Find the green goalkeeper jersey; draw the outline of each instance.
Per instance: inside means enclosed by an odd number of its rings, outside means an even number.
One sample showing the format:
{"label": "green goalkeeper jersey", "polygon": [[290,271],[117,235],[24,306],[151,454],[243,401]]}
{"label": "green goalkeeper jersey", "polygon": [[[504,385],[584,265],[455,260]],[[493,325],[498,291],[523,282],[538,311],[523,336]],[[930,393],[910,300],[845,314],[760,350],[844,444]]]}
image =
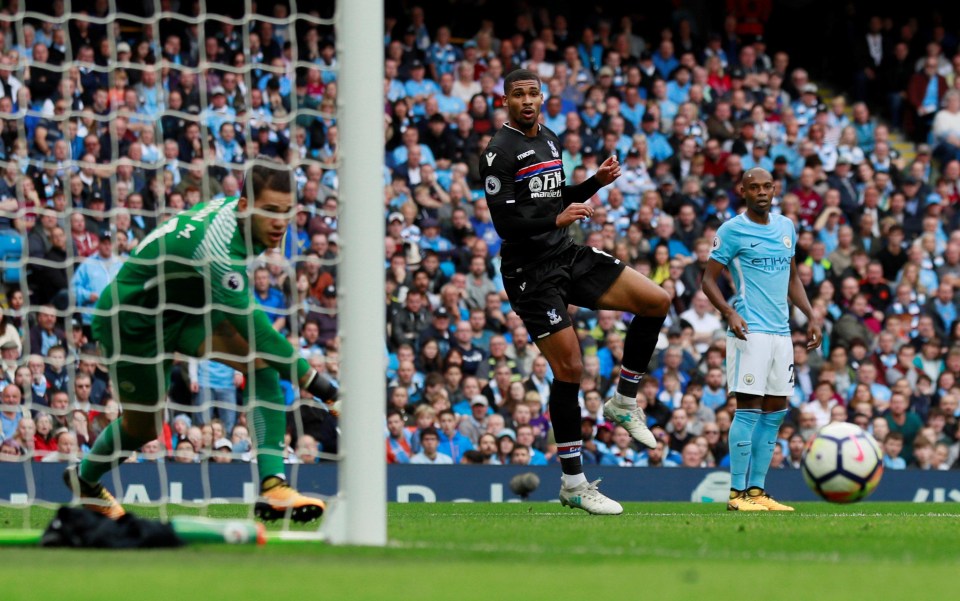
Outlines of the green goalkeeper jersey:
{"label": "green goalkeeper jersey", "polygon": [[[199,204],[163,222],[139,243],[114,280],[103,292],[97,303],[93,327],[94,337],[112,353],[122,342],[124,355],[130,353],[129,349],[151,345],[160,353],[177,351],[193,355],[197,348],[180,348],[186,339],[197,339],[181,335],[171,338],[170,332],[181,332],[186,320],[203,329],[200,339],[209,338],[210,329],[225,319],[248,341],[255,355],[280,372],[282,378],[291,377],[294,364],[297,378],[302,378],[310,368],[293,347],[273,326],[253,299],[246,271],[250,260],[267,249],[259,242],[247,240],[247,231],[237,212],[238,198],[225,198]],[[134,351],[136,355],[150,354]]]}

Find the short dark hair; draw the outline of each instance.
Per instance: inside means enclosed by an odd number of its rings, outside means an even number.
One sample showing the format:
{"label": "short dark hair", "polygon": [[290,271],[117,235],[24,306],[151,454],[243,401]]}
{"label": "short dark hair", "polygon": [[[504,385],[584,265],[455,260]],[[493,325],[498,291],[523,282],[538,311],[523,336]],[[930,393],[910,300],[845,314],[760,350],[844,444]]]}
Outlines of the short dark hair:
{"label": "short dark hair", "polygon": [[432,436],[439,441],[439,434],[436,428],[431,426],[425,428],[421,431],[420,438],[421,441],[428,436]]}
{"label": "short dark hair", "polygon": [[889,440],[898,440],[902,442],[904,441],[904,437],[902,433],[894,431],[890,431],[884,439],[884,443]]}
{"label": "short dark hair", "polygon": [[253,195],[253,200],[259,198],[265,190],[270,190],[281,193],[290,194],[292,190],[291,185],[291,178],[289,169],[282,164],[273,162],[272,159],[266,159],[273,164],[261,163],[254,164],[247,172],[247,178],[252,187]]}
{"label": "short dark hair", "polygon": [[480,464],[484,463],[485,458],[483,454],[479,451],[475,450],[470,450],[465,452],[464,451],[462,458],[465,463],[474,464]]}
{"label": "short dark hair", "polygon": [[540,86],[541,80],[536,73],[528,69],[518,69],[511,72],[505,77],[503,86],[505,95],[509,94],[514,83],[518,81],[535,80]]}

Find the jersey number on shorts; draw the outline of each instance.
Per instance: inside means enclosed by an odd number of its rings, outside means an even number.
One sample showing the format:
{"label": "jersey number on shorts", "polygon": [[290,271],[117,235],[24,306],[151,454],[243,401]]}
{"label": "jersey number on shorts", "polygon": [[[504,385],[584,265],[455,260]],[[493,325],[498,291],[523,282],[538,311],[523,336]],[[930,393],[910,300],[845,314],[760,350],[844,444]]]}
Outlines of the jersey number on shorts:
{"label": "jersey number on shorts", "polygon": [[795,377],[794,364],[790,364],[788,368],[790,375],[788,382],[790,384],[795,384]]}

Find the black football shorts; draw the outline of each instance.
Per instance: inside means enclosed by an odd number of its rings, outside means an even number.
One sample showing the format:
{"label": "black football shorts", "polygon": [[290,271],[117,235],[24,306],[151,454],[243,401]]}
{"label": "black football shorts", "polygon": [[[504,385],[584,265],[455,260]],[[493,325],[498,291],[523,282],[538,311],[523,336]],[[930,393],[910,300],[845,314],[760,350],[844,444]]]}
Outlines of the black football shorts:
{"label": "black football shorts", "polygon": [[567,310],[568,304],[596,310],[598,301],[625,268],[622,262],[606,253],[588,246],[574,245],[559,254],[532,265],[518,268],[502,274],[505,288],[512,307],[518,313],[534,342],[571,325],[571,319]]}

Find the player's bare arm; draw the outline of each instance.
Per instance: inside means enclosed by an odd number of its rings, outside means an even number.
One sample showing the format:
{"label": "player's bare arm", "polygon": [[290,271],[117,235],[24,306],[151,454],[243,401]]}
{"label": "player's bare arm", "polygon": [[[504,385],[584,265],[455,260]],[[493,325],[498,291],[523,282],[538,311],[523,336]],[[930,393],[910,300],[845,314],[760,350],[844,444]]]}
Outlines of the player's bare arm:
{"label": "player's bare arm", "polygon": [[812,350],[819,348],[822,342],[822,337],[821,328],[814,323],[812,309],[805,290],[797,272],[795,258],[791,260],[791,266],[790,281],[788,289],[788,298],[808,318],[807,336],[808,338],[807,349]]}
{"label": "player's bare arm", "polygon": [[713,259],[709,259],[702,283],[702,289],[715,308],[719,311],[736,337],[742,340],[747,340],[748,327],[746,322],[724,298],[717,283],[718,279],[722,274],[725,266]]}

